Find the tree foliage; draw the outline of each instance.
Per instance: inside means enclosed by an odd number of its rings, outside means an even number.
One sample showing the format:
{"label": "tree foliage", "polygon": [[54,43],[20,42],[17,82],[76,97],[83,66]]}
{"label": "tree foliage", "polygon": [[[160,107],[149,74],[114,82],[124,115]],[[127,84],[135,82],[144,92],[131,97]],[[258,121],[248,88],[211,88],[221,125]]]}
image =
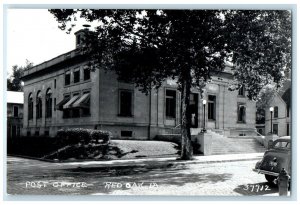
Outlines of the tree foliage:
{"label": "tree foliage", "polygon": [[23,87],[21,79],[22,75],[23,77],[24,70],[25,70],[33,66],[33,63],[27,60],[26,61],[26,65],[24,66],[20,66],[14,65],[12,68],[12,75],[7,78],[7,90],[10,91],[23,91]]}
{"label": "tree foliage", "polygon": [[291,15],[290,11],[278,10],[274,10],[256,11],[251,10],[247,11],[237,11],[229,12],[226,16],[230,33],[229,36],[232,53],[232,61],[234,64],[234,75],[240,84],[244,84],[246,86],[248,93],[248,97],[251,99],[257,100],[261,89],[265,86],[274,83],[277,88],[282,86],[282,84],[286,79],[285,73],[288,73],[291,68]]}
{"label": "tree foliage", "polygon": [[291,20],[289,11],[267,11],[208,10],[96,10],[92,9],[58,10],[50,10],[59,23],[59,27],[70,32],[77,18],[83,18],[89,22],[98,21],[98,25],[93,32],[88,32],[88,37],[85,41],[84,51],[90,58],[90,66],[99,67],[115,71],[120,79],[127,81],[134,82],[137,87],[146,93],[153,87],[159,88],[168,77],[176,80],[181,96],[181,111],[182,159],[191,159],[191,148],[189,101],[191,87],[202,89],[214,73],[222,71],[225,67],[225,62],[230,60],[233,64],[233,74],[238,83],[230,88],[237,89],[242,85],[246,87],[249,99],[256,99],[261,88],[265,85],[274,82],[279,85],[284,78],[283,71],[290,68],[291,44]]}

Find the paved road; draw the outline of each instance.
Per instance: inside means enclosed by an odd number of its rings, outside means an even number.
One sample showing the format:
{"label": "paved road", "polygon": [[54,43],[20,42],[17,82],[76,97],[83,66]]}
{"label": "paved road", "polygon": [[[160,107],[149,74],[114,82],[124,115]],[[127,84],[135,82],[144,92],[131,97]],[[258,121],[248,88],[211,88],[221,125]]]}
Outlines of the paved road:
{"label": "paved road", "polygon": [[136,168],[116,168],[108,169],[72,167],[63,166],[58,163],[51,163],[13,157],[8,157],[7,170],[7,190],[8,194],[22,194],[47,195],[51,194],[60,195],[104,195],[108,194],[119,195],[195,195],[199,196],[212,195],[216,196],[255,195],[278,195],[278,188],[269,187],[265,180],[263,175],[255,174],[252,169],[257,161],[249,161],[229,162],[206,164],[189,164],[171,165],[167,167],[150,169],[145,167]]}

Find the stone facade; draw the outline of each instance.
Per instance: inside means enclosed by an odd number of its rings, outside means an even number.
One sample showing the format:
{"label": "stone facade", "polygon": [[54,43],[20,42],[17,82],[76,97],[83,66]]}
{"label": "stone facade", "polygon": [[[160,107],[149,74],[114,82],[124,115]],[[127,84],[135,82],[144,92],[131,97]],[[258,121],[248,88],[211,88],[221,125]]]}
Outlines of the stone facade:
{"label": "stone facade", "polygon": [[[24,85],[24,109],[23,136],[39,135],[55,136],[58,129],[76,127],[110,130],[116,138],[129,139],[152,139],[159,134],[171,133],[180,126],[180,93],[172,80],[167,80],[159,90],[153,89],[149,95],[142,94],[134,85],[118,81],[116,75],[112,72],[107,72],[100,68],[90,72],[89,80],[85,78],[86,61],[77,48],[70,52],[57,57],[34,67],[26,71],[23,77]],[[255,102],[248,101],[244,92],[234,91],[229,91],[228,87],[232,80],[232,75],[226,71],[215,75],[212,80],[206,87],[202,99],[198,90],[192,90],[191,102],[192,108],[192,124],[195,129],[203,128],[203,99],[207,99],[205,119],[206,129],[212,129],[229,136],[253,135],[255,128]],[[71,106],[75,104],[81,104],[78,109]],[[89,107],[89,114],[82,115],[88,110],[85,106]],[[88,98],[83,97],[87,92]],[[85,100],[85,104],[78,101]],[[41,108],[41,114],[37,111]],[[50,95],[52,100],[48,101]]]}

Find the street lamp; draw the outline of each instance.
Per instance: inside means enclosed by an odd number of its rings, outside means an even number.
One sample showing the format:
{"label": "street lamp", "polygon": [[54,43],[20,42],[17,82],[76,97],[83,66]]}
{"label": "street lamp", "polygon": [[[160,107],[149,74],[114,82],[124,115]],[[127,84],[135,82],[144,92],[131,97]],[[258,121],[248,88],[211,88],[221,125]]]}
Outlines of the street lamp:
{"label": "street lamp", "polygon": [[270,133],[272,134],[273,133],[272,124],[272,116],[274,109],[275,108],[271,107],[270,108],[271,122],[271,128]]}
{"label": "street lamp", "polygon": [[204,116],[203,119],[203,130],[202,131],[203,133],[206,132],[205,125],[205,112],[206,100],[203,100],[202,104],[203,103]]}

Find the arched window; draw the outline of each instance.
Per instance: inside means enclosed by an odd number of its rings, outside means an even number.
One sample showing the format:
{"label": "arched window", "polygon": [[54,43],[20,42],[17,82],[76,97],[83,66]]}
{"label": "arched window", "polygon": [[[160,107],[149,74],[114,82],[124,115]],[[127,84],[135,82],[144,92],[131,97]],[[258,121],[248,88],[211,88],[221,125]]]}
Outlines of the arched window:
{"label": "arched window", "polygon": [[41,91],[38,91],[36,99],[36,117],[37,119],[42,118],[42,98]]}
{"label": "arched window", "polygon": [[47,118],[51,118],[52,116],[52,92],[50,88],[49,88],[46,93],[46,116]]}
{"label": "arched window", "polygon": [[31,119],[33,119],[33,98],[32,93],[30,93],[28,99],[28,117],[29,121]]}

